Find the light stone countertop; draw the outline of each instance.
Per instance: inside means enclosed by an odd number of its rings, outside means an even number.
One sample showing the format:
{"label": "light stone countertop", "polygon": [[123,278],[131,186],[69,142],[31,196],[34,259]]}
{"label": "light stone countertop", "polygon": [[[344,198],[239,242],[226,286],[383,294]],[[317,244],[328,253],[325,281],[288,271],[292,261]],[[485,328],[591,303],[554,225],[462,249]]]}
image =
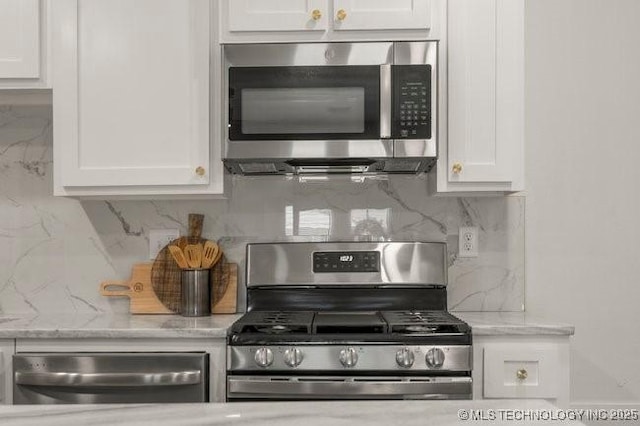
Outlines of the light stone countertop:
{"label": "light stone countertop", "polygon": [[45,314],[34,316],[0,314],[0,338],[213,338],[224,338],[228,329],[240,316],[239,314],[231,315],[213,315],[205,317],[183,317],[179,315],[171,315],[87,314]]}
{"label": "light stone countertop", "polygon": [[456,316],[469,324],[472,328],[473,335],[482,335],[486,336],[497,335],[573,335],[575,331],[575,327],[569,324],[546,320],[524,312],[451,312]]}
{"label": "light stone countertop", "polygon": [[[84,314],[44,314],[36,316],[0,314],[0,338],[212,338],[224,338],[227,330],[242,314],[188,318],[177,315]],[[452,312],[456,316],[470,324],[475,335],[574,335],[574,329],[572,325],[540,319],[524,312]]]}
{"label": "light stone countertop", "polygon": [[[0,425],[29,426],[33,425],[62,426],[88,424],[93,426],[108,425],[244,425],[313,426],[318,425],[347,426],[370,425],[404,425],[439,426],[473,424],[510,425],[537,424],[556,425],[569,423],[573,426],[585,425],[579,421],[560,421],[567,412],[560,410],[545,400],[470,400],[466,401],[381,401],[275,402],[141,405],[78,405],[0,406]],[[472,415],[482,416],[484,420],[471,421],[463,418],[472,411]],[[543,420],[535,420],[530,416],[537,416]]]}

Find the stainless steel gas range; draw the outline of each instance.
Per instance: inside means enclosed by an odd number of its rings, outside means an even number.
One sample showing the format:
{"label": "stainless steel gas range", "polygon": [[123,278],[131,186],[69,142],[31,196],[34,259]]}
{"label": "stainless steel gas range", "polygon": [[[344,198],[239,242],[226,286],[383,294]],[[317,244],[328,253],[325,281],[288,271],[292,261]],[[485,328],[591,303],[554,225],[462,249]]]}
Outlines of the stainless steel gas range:
{"label": "stainless steel gas range", "polygon": [[227,397],[229,401],[321,399],[472,399],[472,340],[470,327],[446,311],[446,245],[441,243],[361,242],[334,243],[301,243],[249,244],[247,248],[247,313],[230,328],[228,338],[227,375]]}

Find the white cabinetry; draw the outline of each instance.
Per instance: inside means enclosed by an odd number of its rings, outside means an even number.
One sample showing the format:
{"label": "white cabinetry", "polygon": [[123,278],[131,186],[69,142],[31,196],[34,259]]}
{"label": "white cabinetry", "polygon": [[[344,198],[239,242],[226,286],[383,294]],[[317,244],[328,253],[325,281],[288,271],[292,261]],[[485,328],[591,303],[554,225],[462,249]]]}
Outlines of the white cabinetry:
{"label": "white cabinetry", "polygon": [[0,404],[12,404],[12,356],[14,352],[14,340],[10,339],[5,340],[0,340]]}
{"label": "white cabinetry", "polygon": [[225,342],[223,338],[217,339],[208,338],[204,339],[63,339],[16,339],[15,353],[30,352],[205,352],[209,354],[209,393],[211,402],[224,402],[226,398],[226,357]]}
{"label": "white cabinetry", "polygon": [[440,148],[437,169],[437,192],[469,192],[478,191],[511,192],[523,190],[524,170],[524,0],[448,0],[447,43],[447,99],[443,109],[447,111],[447,136],[440,138]]}
{"label": "white cabinetry", "polygon": [[429,28],[430,20],[430,0],[332,0],[333,10],[334,30],[404,30],[408,29],[425,30]]}
{"label": "white cabinetry", "polygon": [[217,80],[219,55],[211,55],[210,4],[209,0],[57,0],[53,3],[54,51],[53,76],[56,84],[53,96],[54,140],[54,193],[58,195],[81,196],[159,195],[168,194],[220,194],[222,190],[222,171],[220,139],[215,132],[219,129],[218,87],[214,84],[210,93],[210,78]]}
{"label": "white cabinetry", "polygon": [[262,42],[285,41],[295,42],[314,41],[424,39],[430,35],[435,38],[429,31],[432,26],[432,22],[446,19],[444,13],[436,19],[431,19],[434,13],[444,12],[447,0],[255,0],[221,0],[220,26],[223,42]]}
{"label": "white cabinetry", "polygon": [[47,78],[47,48],[48,44],[47,31],[47,10],[48,2],[44,0],[0,0],[0,89],[9,88],[43,88],[50,87]]}
{"label": "white cabinetry", "polygon": [[323,31],[327,29],[328,19],[326,7],[326,0],[228,0],[228,13],[229,31]]}
{"label": "white cabinetry", "polygon": [[542,398],[551,400],[561,406],[566,406],[569,401],[570,376],[569,371],[569,336],[475,336],[474,341],[474,397],[478,399],[533,398]]}

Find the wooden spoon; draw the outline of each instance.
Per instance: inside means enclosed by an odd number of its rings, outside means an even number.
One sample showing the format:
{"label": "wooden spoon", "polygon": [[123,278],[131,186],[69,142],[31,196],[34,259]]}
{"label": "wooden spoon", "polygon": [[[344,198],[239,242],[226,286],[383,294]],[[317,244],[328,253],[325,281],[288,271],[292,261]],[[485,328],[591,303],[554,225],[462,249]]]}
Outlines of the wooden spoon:
{"label": "wooden spoon", "polygon": [[219,246],[213,242],[208,240],[204,245],[202,259],[202,268],[209,269],[214,265],[214,261],[220,251]]}
{"label": "wooden spoon", "polygon": [[169,245],[169,247],[168,248],[173,258],[181,269],[185,269],[189,268],[189,265],[182,250],[177,246],[175,245]]}
{"label": "wooden spoon", "polygon": [[189,268],[201,268],[202,252],[202,245],[198,244],[190,244],[185,247],[185,255]]}

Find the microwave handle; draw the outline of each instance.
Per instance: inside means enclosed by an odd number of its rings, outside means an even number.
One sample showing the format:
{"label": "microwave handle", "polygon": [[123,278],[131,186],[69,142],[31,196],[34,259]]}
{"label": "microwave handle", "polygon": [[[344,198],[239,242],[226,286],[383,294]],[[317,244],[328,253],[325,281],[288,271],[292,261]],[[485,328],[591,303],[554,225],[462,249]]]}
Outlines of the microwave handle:
{"label": "microwave handle", "polygon": [[380,139],[391,139],[392,106],[392,87],[391,64],[384,64],[380,66]]}

